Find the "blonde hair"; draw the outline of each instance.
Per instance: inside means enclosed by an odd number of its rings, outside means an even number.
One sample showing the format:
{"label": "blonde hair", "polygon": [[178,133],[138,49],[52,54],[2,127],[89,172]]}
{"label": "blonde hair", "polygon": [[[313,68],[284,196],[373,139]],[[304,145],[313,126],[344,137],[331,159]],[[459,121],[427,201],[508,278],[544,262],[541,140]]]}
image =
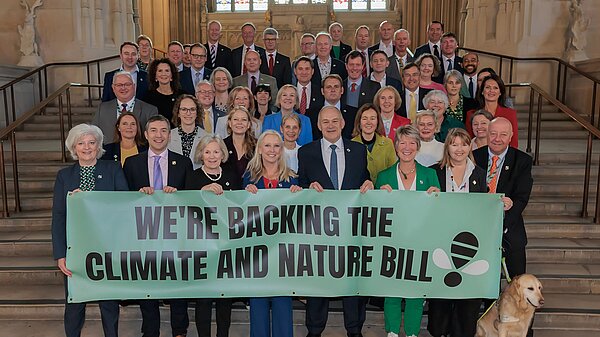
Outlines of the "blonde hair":
{"label": "blonde hair", "polygon": [[443,156],[440,162],[440,167],[452,167],[451,159],[449,152],[449,148],[456,138],[459,138],[462,142],[468,146],[469,150],[468,158],[473,162],[475,162],[472,154],[471,143],[471,138],[467,131],[461,128],[451,128],[448,133],[444,143]]}
{"label": "blonde hair", "polygon": [[250,89],[246,87],[240,86],[236,86],[238,87],[233,88],[229,94],[228,103],[228,110],[230,114],[233,109],[235,104],[235,98],[240,91],[244,91],[248,94],[249,102],[249,107],[247,108],[250,112],[254,113],[255,109],[254,97]]}
{"label": "blonde hair", "polygon": [[258,140],[256,149],[252,158],[248,163],[247,170],[250,176],[250,180],[254,183],[258,182],[263,175],[263,168],[262,156],[260,153],[260,149],[266,137],[271,135],[276,137],[281,147],[281,154],[278,163],[278,181],[288,181],[292,178],[298,177],[295,172],[287,166],[284,153],[283,140],[280,134],[274,130],[267,130],[261,134]]}
{"label": "blonde hair", "polygon": [[279,89],[278,92],[276,99],[275,105],[281,109],[281,105],[280,102],[282,98],[284,90],[290,90],[294,92],[295,98],[294,108],[293,109],[298,107],[299,103],[299,99],[297,94],[296,87],[290,84],[286,84]]}
{"label": "blonde hair", "polygon": [[402,99],[398,91],[392,86],[388,85],[384,87],[379,89],[375,95],[373,99],[373,103],[377,108],[381,112],[381,108],[379,100],[384,91],[388,90],[392,91],[392,93],[394,96],[395,102],[394,107],[394,111],[398,110],[400,107],[402,103]]}
{"label": "blonde hair", "polygon": [[256,145],[256,139],[252,130],[252,124],[253,118],[250,113],[245,107],[240,105],[241,106],[236,106],[232,108],[227,116],[227,132],[233,136],[233,132],[229,124],[235,112],[241,111],[247,115],[249,126],[244,135],[244,153],[245,151],[244,157],[251,158],[254,154],[255,149]]}
{"label": "blonde hair", "polygon": [[222,158],[221,163],[226,163],[229,157],[229,153],[225,144],[220,136],[215,134],[209,134],[202,137],[198,143],[196,150],[193,157],[195,163],[205,165],[202,159],[202,155],[204,150],[209,143],[215,142],[219,147],[222,153]]}

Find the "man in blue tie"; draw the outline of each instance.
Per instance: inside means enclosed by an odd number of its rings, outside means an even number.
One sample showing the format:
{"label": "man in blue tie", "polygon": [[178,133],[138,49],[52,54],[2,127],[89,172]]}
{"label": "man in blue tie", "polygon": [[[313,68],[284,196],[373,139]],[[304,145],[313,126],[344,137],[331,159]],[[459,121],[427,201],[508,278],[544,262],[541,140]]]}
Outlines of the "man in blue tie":
{"label": "man in blue tie", "polygon": [[[342,138],[342,130],[344,126],[344,119],[339,109],[334,106],[326,106],[321,109],[318,118],[318,127],[323,134],[323,138],[305,145],[299,149],[298,154],[299,167],[298,172],[300,185],[305,188],[310,188],[320,192],[326,190],[359,190],[363,193],[374,188],[373,184],[369,179],[369,174],[367,168],[366,149],[364,145]],[[365,320],[367,297],[349,296],[343,298],[344,323],[348,337],[362,337],[361,331]],[[329,298],[307,298],[306,313],[306,324],[308,331],[308,337],[319,337],[325,328],[328,316]]]}
{"label": "man in blue tie", "polygon": [[[131,191],[138,191],[148,194],[152,194],[156,191],[161,190],[166,193],[172,193],[185,188],[186,177],[190,176],[192,172],[192,164],[190,159],[167,149],[170,138],[170,123],[163,115],[157,115],[150,118],[146,124],[145,135],[148,141],[149,150],[126,159],[123,169]],[[160,316],[158,300],[140,300],[140,308],[142,315],[142,331],[143,337],[160,337]],[[187,300],[183,299],[170,300],[171,312],[171,327],[173,336],[185,336],[189,323],[187,311]]]}

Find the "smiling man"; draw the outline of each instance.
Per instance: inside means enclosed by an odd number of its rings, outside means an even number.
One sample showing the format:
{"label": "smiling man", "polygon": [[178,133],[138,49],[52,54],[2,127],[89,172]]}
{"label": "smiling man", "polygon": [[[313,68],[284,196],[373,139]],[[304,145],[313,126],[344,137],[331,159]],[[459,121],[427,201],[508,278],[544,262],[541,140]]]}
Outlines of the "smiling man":
{"label": "smiling man", "polygon": [[244,64],[246,57],[245,57],[247,52],[252,50],[258,52],[261,57],[265,55],[265,49],[261,47],[255,45],[254,41],[256,33],[256,29],[255,25],[251,22],[245,22],[241,27],[241,33],[243,44],[240,46],[232,50],[232,58],[230,72],[233,77],[240,76],[246,72],[245,64]]}
{"label": "smiling man", "polygon": [[263,73],[275,78],[277,82],[277,85],[280,89],[283,85],[292,83],[292,77],[291,62],[289,57],[277,51],[279,35],[276,29],[269,27],[264,30],[262,36],[265,47],[265,58],[262,59],[260,71]]}
{"label": "smiling man", "polygon": [[197,43],[190,46],[190,52],[191,66],[186,68],[180,72],[180,80],[181,88],[187,93],[193,95],[195,94],[195,89],[198,83],[203,80],[208,80],[212,71],[205,67],[208,54],[205,46],[201,44]]}
{"label": "smiling man", "polygon": [[441,45],[440,40],[444,32],[444,26],[442,22],[434,20],[429,23],[427,27],[428,42],[420,46],[415,50],[414,57],[416,60],[421,54],[429,53],[436,56],[441,60]]}
{"label": "smiling man", "polygon": [[246,73],[236,77],[233,80],[233,86],[241,86],[248,87],[254,94],[257,84],[265,84],[269,85],[271,89],[272,97],[277,97],[278,88],[277,83],[275,78],[259,71],[262,62],[259,53],[253,50],[251,50],[246,53],[244,64],[246,69]]}
{"label": "smiling man", "polygon": [[115,73],[122,71],[130,73],[134,83],[136,83],[135,96],[139,98],[143,98],[148,88],[147,79],[147,72],[139,69],[137,64],[139,57],[139,48],[137,44],[133,42],[126,41],[121,44],[120,49],[120,54],[119,54],[122,64],[120,68],[106,73],[105,72],[103,85],[102,102],[106,102],[114,99],[115,95],[112,87],[112,83]]}

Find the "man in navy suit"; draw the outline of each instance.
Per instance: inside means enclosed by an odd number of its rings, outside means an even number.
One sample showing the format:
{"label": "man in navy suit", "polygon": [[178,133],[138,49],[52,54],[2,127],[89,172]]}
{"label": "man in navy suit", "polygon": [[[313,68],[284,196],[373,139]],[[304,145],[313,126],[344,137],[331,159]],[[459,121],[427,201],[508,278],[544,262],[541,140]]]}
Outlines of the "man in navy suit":
{"label": "man in navy suit", "polygon": [[380,50],[375,50],[371,56],[371,74],[369,78],[373,81],[379,83],[381,89],[386,86],[391,86],[395,88],[399,93],[402,92],[402,82],[388,75],[386,71],[389,66],[390,62],[387,56],[384,51]]}
{"label": "man in navy suit", "polygon": [[463,59],[457,55],[456,51],[458,47],[458,42],[457,38],[455,34],[451,32],[447,32],[442,36],[441,41],[442,58],[440,64],[441,62],[441,71],[439,75],[432,80],[443,84],[443,80],[446,72],[450,70],[458,70],[461,74],[465,71],[462,66]]}
{"label": "man in navy suit", "polygon": [[299,105],[299,112],[309,117],[313,133],[313,139],[317,139],[321,137],[321,135],[317,125],[318,118],[318,114],[324,103],[324,98],[321,89],[320,83],[313,82],[312,78],[314,74],[314,63],[306,56],[301,56],[293,62],[295,63],[294,71],[297,81],[296,85]]}
{"label": "man in navy suit", "polygon": [[[320,111],[318,119],[318,126],[324,137],[300,148],[298,152],[299,173],[299,183],[301,187],[314,189],[319,192],[326,190],[358,190],[363,193],[374,188],[369,178],[367,167],[366,146],[341,137],[344,126],[344,120],[339,109],[328,105]],[[344,323],[348,337],[360,337],[366,314],[366,307],[367,297],[349,296],[343,297]],[[308,337],[320,337],[327,323],[329,303],[329,298],[312,298],[308,297],[306,307],[306,326],[308,330]]]}
{"label": "man in navy suit", "polygon": [[208,37],[207,41],[204,45],[208,53],[207,62],[205,66],[211,70],[217,67],[223,67],[231,72],[231,63],[232,57],[230,48],[220,43],[219,41],[222,35],[221,32],[222,27],[220,22],[216,20],[210,20],[207,26]]}
{"label": "man in navy suit", "polygon": [[330,55],[332,47],[332,41],[331,37],[328,33],[322,32],[317,34],[315,41],[316,41],[316,52],[317,56],[313,61],[315,72],[313,78],[313,82],[321,83],[323,78],[330,74],[337,74],[343,79],[347,78],[347,73],[344,62],[331,57]]}
{"label": "man in navy suit", "polygon": [[389,61],[389,65],[386,70],[386,74],[390,77],[395,79],[399,81],[402,81],[400,74],[402,67],[408,63],[414,61],[412,53],[408,47],[411,43],[410,34],[406,29],[398,29],[394,34],[394,54],[388,58]]}
{"label": "man in navy suit", "polygon": [[532,187],[533,181],[531,172],[532,168],[532,159],[528,154],[509,146],[513,134],[512,125],[506,118],[498,117],[489,124],[488,137],[488,145],[473,152],[474,158],[477,165],[487,170],[488,187],[491,193],[503,193],[507,198],[503,199],[505,211],[504,216],[503,253],[510,278],[526,272],[526,258],[525,249],[527,242],[527,238],[522,214],[528,203]]}
{"label": "man in navy suit", "polygon": [[[380,88],[380,84],[371,80],[369,77],[363,77],[363,70],[365,66],[365,60],[363,56],[360,52],[355,50],[349,53],[346,58],[346,68],[349,76],[344,81],[344,96],[342,100],[346,105],[357,109],[366,103],[372,103],[374,96]],[[354,121],[352,119],[352,126]]]}
{"label": "man in navy suit", "polygon": [[[321,91],[324,97],[324,106],[335,106],[341,113],[345,123],[342,127],[342,136],[345,138],[351,139],[356,114],[358,109],[354,107],[347,105],[342,98],[345,90],[344,82],[339,75],[331,74],[323,79]],[[318,120],[317,119],[317,129],[319,129],[318,139],[322,136],[318,124]]]}
{"label": "man in navy suit", "polygon": [[434,20],[427,26],[428,42],[420,46],[415,50],[414,57],[416,59],[421,55],[427,53],[437,56],[441,61],[441,49],[440,40],[444,32],[444,26],[442,22]]}
{"label": "man in navy suit", "polygon": [[287,56],[278,52],[277,47],[277,42],[279,37],[278,32],[276,29],[269,27],[264,30],[262,38],[265,46],[265,55],[261,55],[262,59],[260,70],[260,72],[271,76],[275,78],[277,83],[277,87],[280,88],[284,85],[292,83],[292,74],[290,58]]}
{"label": "man in navy suit", "polygon": [[364,76],[368,76],[371,72],[370,65],[370,56],[373,51],[369,48],[370,38],[370,31],[369,27],[365,25],[362,25],[356,28],[355,35],[355,50],[359,52],[364,56],[365,60]]}
{"label": "man in navy suit", "polygon": [[130,73],[134,82],[136,85],[136,92],[135,97],[139,99],[143,98],[148,88],[147,79],[147,72],[139,69],[137,65],[139,49],[138,45],[133,42],[126,41],[121,44],[120,49],[120,58],[122,62],[121,68],[105,73],[104,77],[102,99],[101,97],[102,102],[106,102],[116,98],[112,88],[112,83],[114,75],[117,71],[126,71]]}
{"label": "man in navy suit", "polygon": [[423,103],[423,99],[425,96],[431,89],[419,88],[420,72],[419,68],[416,64],[411,62],[404,66],[401,73],[403,80],[403,84],[404,90],[400,94],[402,101],[399,111],[396,112],[402,116],[410,119],[414,124],[416,116],[416,112],[425,109]]}
{"label": "man in navy suit", "polygon": [[232,58],[230,72],[233,78],[241,75],[245,73],[244,64],[245,56],[247,51],[252,50],[257,51],[262,58],[265,54],[264,48],[255,45],[254,42],[256,31],[255,25],[251,22],[246,22],[241,26],[241,30],[243,43],[242,45],[232,50]]}
{"label": "man in navy suit", "polygon": [[385,20],[380,23],[379,28],[379,33],[380,39],[379,43],[369,47],[369,54],[376,50],[381,50],[385,51],[388,57],[392,56],[394,52],[394,47],[392,39],[394,32],[394,27],[389,21]]}
{"label": "man in navy suit", "polygon": [[181,87],[187,94],[194,95],[197,84],[202,80],[206,80],[210,78],[211,70],[205,67],[207,56],[207,51],[205,46],[198,43],[196,43],[191,46],[190,51],[191,66],[186,68],[180,72],[180,81]]}
{"label": "man in navy suit", "polygon": [[[149,147],[148,151],[127,158],[123,168],[129,187],[130,191],[138,191],[148,194],[153,194],[155,190],[161,190],[166,193],[172,193],[185,188],[186,177],[192,174],[192,164],[189,158],[183,156],[166,149],[170,139],[170,123],[163,115],[157,115],[150,118],[146,124],[145,135],[148,141]],[[160,337],[160,316],[158,300],[140,300],[140,307],[142,314],[142,332],[144,337]],[[173,336],[186,336],[189,321],[187,310],[187,300],[178,299],[170,300],[171,312],[171,327]]]}
{"label": "man in navy suit", "polygon": [[167,55],[168,59],[174,64],[179,72],[183,71],[186,67],[183,63],[183,59],[184,49],[183,44],[178,41],[172,41],[168,44]]}

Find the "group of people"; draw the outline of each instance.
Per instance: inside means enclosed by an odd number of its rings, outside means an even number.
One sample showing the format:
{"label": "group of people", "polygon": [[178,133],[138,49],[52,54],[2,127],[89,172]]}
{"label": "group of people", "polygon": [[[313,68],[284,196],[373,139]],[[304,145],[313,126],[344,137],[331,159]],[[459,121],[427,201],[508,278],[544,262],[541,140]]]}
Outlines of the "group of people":
{"label": "group of people", "polygon": [[[174,193],[179,190],[207,190],[219,195],[226,191],[244,189],[253,194],[262,189],[285,188],[295,193],[303,189],[326,190],[356,190],[362,194],[374,189],[466,193],[503,193],[504,211],[503,251],[509,276],[525,273],[525,246],[527,242],[522,215],[532,188],[531,157],[518,149],[516,111],[508,106],[504,81],[490,68],[479,69],[478,54],[457,55],[458,39],[435,20],[428,25],[428,41],[411,54],[409,32],[383,20],[379,27],[379,43],[369,47],[371,28],[362,25],[355,30],[355,49],[341,41],[343,25],[333,22],[327,32],[303,34],[300,44],[303,55],[293,60],[277,51],[278,31],[270,27],[261,35],[265,48],[254,45],[256,29],[251,22],[241,26],[243,45],[232,50],[220,43],[221,23],[212,20],[207,27],[208,41],[187,46],[175,41],[168,45],[168,58],[153,59],[151,38],[141,35],[136,42],[125,42],[120,47],[121,67],[106,74],[102,101],[91,124],[79,124],[70,131],[65,144],[76,163],[60,171],[55,183],[52,227],[54,256],[66,277],[72,275],[66,262],[66,198],[69,193],[96,190]],[[473,336],[482,301],[478,299],[429,299],[428,329],[433,336]],[[172,336],[185,336],[189,325],[188,302],[195,302],[195,320],[199,336],[210,336],[212,306],[216,306],[217,337],[227,336],[230,327],[232,299],[169,299]],[[250,298],[250,334],[255,337],[292,337],[292,297]],[[384,298],[385,330],[390,337],[398,336],[402,325],[407,336],[418,336],[425,299],[419,298]],[[361,336],[368,297],[343,297],[344,325],[349,337]],[[309,337],[321,336],[327,322],[329,298],[306,298],[306,326]],[[143,337],[159,337],[160,319],[158,300],[140,300]],[[85,304],[65,304],[65,329],[68,336],[79,336],[85,317]],[[117,336],[119,301],[99,301],[105,336]]]}

